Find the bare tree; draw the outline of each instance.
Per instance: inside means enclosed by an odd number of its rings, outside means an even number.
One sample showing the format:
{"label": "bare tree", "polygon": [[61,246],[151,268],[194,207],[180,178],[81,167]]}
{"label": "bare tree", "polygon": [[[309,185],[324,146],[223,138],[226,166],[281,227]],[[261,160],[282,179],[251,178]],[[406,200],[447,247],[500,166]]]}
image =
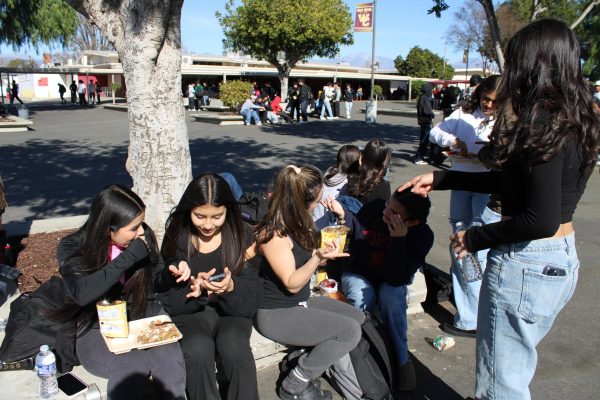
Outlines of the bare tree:
{"label": "bare tree", "polygon": [[486,16],[484,11],[475,0],[467,0],[454,14],[455,22],[451,25],[446,33],[446,43],[454,45],[455,50],[460,50],[469,47],[474,47],[481,58],[483,71],[487,71],[492,53],[489,48],[489,43],[487,39],[489,36]]}
{"label": "bare tree", "polygon": [[576,20],[570,25],[571,29],[575,29],[585,18],[592,10],[596,5],[600,4],[600,0],[592,0],[586,7]]}
{"label": "bare tree", "polygon": [[81,14],[77,14],[78,27],[74,36],[71,41],[70,46],[74,51],[79,52],[86,50],[109,51],[114,51],[115,49],[112,43],[108,39],[100,30],[96,25],[91,23],[86,17]]}

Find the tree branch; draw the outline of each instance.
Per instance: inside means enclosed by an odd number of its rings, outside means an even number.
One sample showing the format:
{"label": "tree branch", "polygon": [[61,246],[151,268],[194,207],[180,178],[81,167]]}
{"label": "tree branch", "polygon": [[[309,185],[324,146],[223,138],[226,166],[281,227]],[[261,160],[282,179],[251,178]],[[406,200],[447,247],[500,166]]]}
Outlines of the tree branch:
{"label": "tree branch", "polygon": [[571,29],[575,29],[591,11],[594,7],[600,3],[600,0],[592,0],[584,10],[580,16],[572,23],[570,27]]}

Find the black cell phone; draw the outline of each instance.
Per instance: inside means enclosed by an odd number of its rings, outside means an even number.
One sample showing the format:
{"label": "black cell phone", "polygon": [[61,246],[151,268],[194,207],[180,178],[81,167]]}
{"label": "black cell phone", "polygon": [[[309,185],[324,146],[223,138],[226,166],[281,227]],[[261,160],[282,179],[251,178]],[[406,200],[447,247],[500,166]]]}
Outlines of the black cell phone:
{"label": "black cell phone", "polygon": [[549,266],[545,266],[542,272],[544,275],[551,276],[566,276],[566,272],[564,269],[547,265]]}
{"label": "black cell phone", "polygon": [[59,389],[62,391],[70,398],[77,396],[82,393],[88,390],[88,385],[87,385],[77,377],[71,373],[67,373],[62,375],[57,378],[58,384]]}
{"label": "black cell phone", "polygon": [[220,274],[211,276],[208,278],[208,282],[218,282],[222,281],[225,277],[225,274],[223,273]]}

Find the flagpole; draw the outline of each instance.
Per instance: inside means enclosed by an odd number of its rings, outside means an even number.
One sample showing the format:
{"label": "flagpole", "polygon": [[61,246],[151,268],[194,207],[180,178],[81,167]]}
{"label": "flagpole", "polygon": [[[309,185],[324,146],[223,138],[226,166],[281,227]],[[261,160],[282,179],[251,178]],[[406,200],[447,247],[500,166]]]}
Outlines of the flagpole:
{"label": "flagpole", "polygon": [[372,26],[373,24],[372,33],[372,49],[371,72],[371,90],[370,101],[374,101],[374,81],[375,59],[375,47],[376,41],[375,43],[376,33],[376,8],[377,0],[374,0],[373,5]]}

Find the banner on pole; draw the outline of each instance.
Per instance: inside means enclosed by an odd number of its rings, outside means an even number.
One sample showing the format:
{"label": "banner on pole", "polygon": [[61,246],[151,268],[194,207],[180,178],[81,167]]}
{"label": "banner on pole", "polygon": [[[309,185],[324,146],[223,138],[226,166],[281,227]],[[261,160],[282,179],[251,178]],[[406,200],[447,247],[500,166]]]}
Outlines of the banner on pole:
{"label": "banner on pole", "polygon": [[357,4],[355,20],[354,29],[355,32],[372,32],[373,28],[373,3],[360,3],[362,4]]}

